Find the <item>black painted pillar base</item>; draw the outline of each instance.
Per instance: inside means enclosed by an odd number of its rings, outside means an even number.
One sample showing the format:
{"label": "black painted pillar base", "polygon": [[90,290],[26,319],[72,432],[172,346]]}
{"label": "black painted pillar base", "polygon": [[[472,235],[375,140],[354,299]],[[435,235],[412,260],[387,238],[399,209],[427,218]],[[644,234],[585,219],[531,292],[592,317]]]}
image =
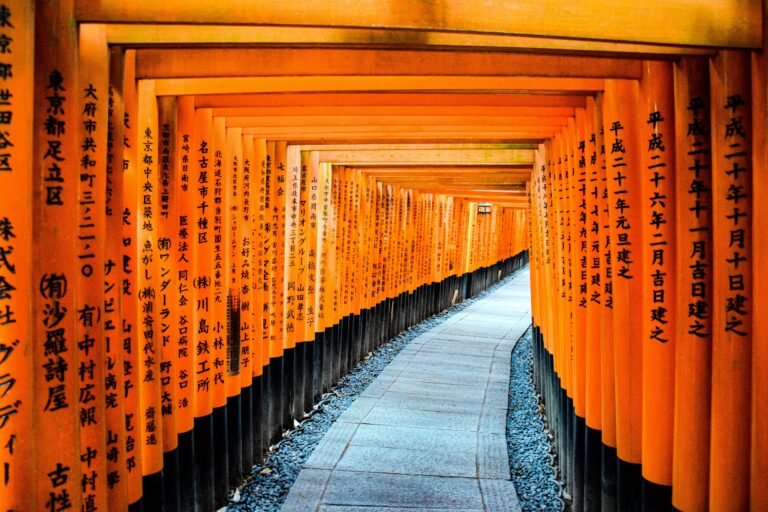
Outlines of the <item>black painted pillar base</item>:
{"label": "black painted pillar base", "polygon": [[162,512],[165,499],[163,471],[152,474],[143,476],[142,480],[143,492],[143,506],[145,512]]}
{"label": "black painted pillar base", "polygon": [[242,425],[242,411],[241,394],[228,398],[226,407],[227,419],[227,453],[229,477],[227,490],[230,488],[236,488],[242,481],[243,454]]}
{"label": "black painted pillar base", "polygon": [[164,508],[165,512],[179,512],[180,502],[179,458],[178,447],[168,452],[164,452],[163,457],[163,468],[162,472],[164,488]]}
{"label": "black painted pillar base", "polygon": [[[563,433],[560,437],[561,467],[565,466],[564,477],[573,499],[576,503],[575,476],[575,469],[574,465],[575,455],[574,445],[576,437],[576,417],[572,399],[567,396],[567,392],[561,385],[560,379],[556,377],[553,384],[555,396],[559,399],[559,415],[556,424],[559,424],[559,428]],[[551,368],[554,369],[554,363]],[[553,375],[556,375],[553,370]]]}
{"label": "black painted pillar base", "polygon": [[641,508],[643,512],[674,512],[675,509],[672,505],[672,487],[664,485],[657,484],[643,478],[642,489],[642,506]]}
{"label": "black painted pillar base", "polygon": [[617,497],[617,469],[618,461],[615,448],[607,446],[603,444],[602,449],[601,480],[601,512],[618,512]]}
{"label": "black painted pillar base", "polygon": [[285,400],[283,395],[284,391],[283,382],[283,357],[276,357],[271,359],[268,368],[268,378],[269,384],[267,392],[267,400],[269,404],[268,437],[267,435],[268,445],[272,444],[280,438],[282,431],[282,416],[281,405]]}
{"label": "black painted pillar base", "polygon": [[363,309],[361,312],[360,326],[361,336],[361,353],[362,357],[361,360],[365,359],[371,351],[371,337],[369,320],[371,309]]}
{"label": "black painted pillar base", "polygon": [[213,436],[213,419],[211,414],[202,417],[194,419],[194,447],[195,463],[194,468],[195,480],[195,510],[214,510],[214,457],[213,453],[214,449]]}
{"label": "black painted pillar base", "polygon": [[324,330],[323,343],[323,392],[327,392],[330,391],[333,381],[334,342],[334,331],[332,327],[329,327]]}
{"label": "black painted pillar base", "polygon": [[346,355],[346,370],[345,375],[349,373],[353,369],[357,362],[358,356],[358,349],[356,336],[357,330],[356,315],[352,314],[347,317],[347,337],[348,351]]}
{"label": "black painted pillar base", "polygon": [[228,435],[227,406],[222,406],[213,409],[213,449],[214,471],[214,487],[215,505],[217,509],[222,507],[228,503],[229,478]]}
{"label": "black painted pillar base", "polygon": [[[265,381],[265,373],[260,376],[253,377],[252,384],[252,399],[253,419],[252,426],[253,448],[253,465],[261,463],[266,452],[267,448],[267,440],[268,404],[264,395]],[[247,469],[246,475],[250,474],[250,468]]]}
{"label": "black painted pillar base", "polygon": [[[299,419],[303,417],[304,389],[304,385],[306,370],[304,366],[305,358],[304,354],[305,348],[305,343],[297,343],[293,349],[293,361],[294,365],[291,377],[291,393],[290,414],[292,419]],[[293,428],[292,425],[287,428]]]}
{"label": "black painted pillar base", "polygon": [[587,425],[585,435],[584,487],[584,510],[589,511],[598,511],[601,509],[602,475],[601,467],[602,461],[602,449],[601,430],[593,429]]}
{"label": "black painted pillar base", "polygon": [[364,310],[361,310],[360,313],[355,315],[353,323],[354,327],[354,343],[355,349],[354,351],[355,355],[354,362],[351,368],[354,369],[355,366],[365,358],[366,352],[364,344],[363,327],[363,314]]}
{"label": "black painted pillar base", "polygon": [[303,379],[303,392],[302,397],[303,399],[300,410],[301,414],[298,419],[302,419],[307,412],[311,411],[314,401],[314,380],[315,382],[314,350],[316,347],[313,340],[307,341],[301,343],[302,347],[303,361],[302,366],[304,370]]}
{"label": "black painted pillar base", "polygon": [[617,501],[618,505],[617,509],[622,512],[640,512],[642,499],[642,486],[641,465],[624,461],[619,458],[617,468]]}
{"label": "black painted pillar base", "polygon": [[133,503],[129,504],[128,508],[128,512],[144,512],[144,504],[143,497]]}
{"label": "black painted pillar base", "polygon": [[194,510],[195,496],[195,476],[194,427],[191,431],[178,434],[178,459],[180,490],[180,497],[179,506],[180,512]]}
{"label": "black painted pillar base", "polygon": [[342,351],[341,330],[341,324],[337,323],[332,328],[332,342],[333,346],[332,355],[332,363],[331,386],[335,385],[339,380],[341,373],[341,355]]}
{"label": "black painted pillar base", "polygon": [[251,380],[251,384],[241,389],[240,401],[241,407],[241,427],[242,449],[242,475],[249,475],[251,467],[254,465],[254,447],[253,424],[254,415],[253,400],[253,380]]}
{"label": "black painted pillar base", "polygon": [[279,405],[280,415],[280,429],[283,431],[292,427],[292,416],[291,416],[293,401],[293,387],[295,367],[295,349],[291,348],[284,349],[282,358],[283,364],[282,380],[283,398]]}
{"label": "black painted pillar base", "polygon": [[313,385],[312,396],[313,404],[319,402],[322,396],[323,390],[323,382],[324,378],[323,371],[323,360],[325,348],[325,332],[316,332],[314,340],[312,354],[313,378]]}
{"label": "black painted pillar base", "polygon": [[337,376],[336,383],[340,380],[348,373],[349,343],[349,333],[348,316],[344,316],[339,323],[339,345],[340,349],[339,356],[339,375]]}

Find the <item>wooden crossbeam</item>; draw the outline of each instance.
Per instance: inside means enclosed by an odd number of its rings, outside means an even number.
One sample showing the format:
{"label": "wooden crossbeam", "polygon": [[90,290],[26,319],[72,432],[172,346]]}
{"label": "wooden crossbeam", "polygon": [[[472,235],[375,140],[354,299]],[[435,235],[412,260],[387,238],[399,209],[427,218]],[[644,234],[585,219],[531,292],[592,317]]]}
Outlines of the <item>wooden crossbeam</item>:
{"label": "wooden crossbeam", "polygon": [[398,91],[402,92],[419,91],[439,92],[443,91],[482,92],[507,92],[528,93],[545,92],[551,94],[565,93],[574,94],[594,93],[603,89],[603,80],[591,78],[546,78],[531,76],[499,77],[447,76],[434,77],[415,76],[305,76],[301,77],[229,77],[225,80],[217,78],[156,79],[156,91],[158,96],[177,95],[221,94],[237,94],[263,92],[372,92]]}
{"label": "wooden crossbeam", "polygon": [[225,123],[226,127],[257,127],[261,128],[284,127],[349,127],[379,125],[384,126],[459,126],[530,127],[545,127],[552,128],[563,127],[567,125],[567,118],[561,117],[518,116],[504,117],[456,116],[374,116],[350,115],[348,116],[239,116],[227,117]]}
{"label": "wooden crossbeam", "polygon": [[257,2],[210,0],[165,0],[161,2],[154,0],[76,0],[76,20],[97,22],[214,24],[349,27],[375,27],[381,29],[435,30],[453,32],[488,33],[576,39],[701,46],[756,47],[761,45],[761,1],[755,0],[647,1],[619,0],[609,3],[591,0],[564,3],[559,0],[542,0],[538,2],[488,0],[481,5],[463,0],[446,0],[413,4],[406,9],[391,1],[373,0],[317,0],[313,2],[292,3],[281,0],[264,0]]}
{"label": "wooden crossbeam", "polygon": [[505,149],[484,150],[471,149],[415,150],[411,149],[384,150],[318,151],[319,161],[358,166],[367,164],[372,165],[383,164],[410,165],[438,164],[447,165],[509,165],[514,164],[531,165],[534,161],[534,150]]}
{"label": "wooden crossbeam", "polygon": [[278,140],[286,140],[293,141],[326,139],[334,141],[363,139],[376,141],[393,140],[406,140],[410,139],[422,141],[444,139],[459,141],[475,140],[490,141],[504,141],[523,140],[527,141],[547,139],[551,137],[555,130],[542,128],[493,127],[469,126],[465,127],[401,126],[365,126],[361,127],[344,127],[341,132],[338,127],[324,127],[307,128],[303,127],[289,128],[282,127],[270,129],[249,127],[242,130],[245,135],[251,135]]}
{"label": "wooden crossbeam", "polygon": [[345,133],[333,134],[304,134],[303,136],[289,135],[273,140],[285,140],[288,144],[304,146],[341,145],[353,142],[365,145],[366,144],[380,143],[410,145],[415,144],[464,144],[468,143],[497,144],[511,144],[528,148],[542,143],[546,138],[545,136],[536,136],[520,132],[508,133],[483,133],[479,134],[465,133],[463,137],[450,133],[425,133],[407,134],[399,136],[395,134]]}
{"label": "wooden crossbeam", "polygon": [[338,117],[363,116],[389,117],[420,116],[445,117],[455,116],[468,117],[520,117],[567,118],[575,115],[575,109],[571,107],[478,105],[474,106],[453,106],[449,107],[433,105],[423,106],[334,106],[319,105],[315,106],[251,107],[233,107],[213,108],[213,117],[324,117],[329,116]]}
{"label": "wooden crossbeam", "polygon": [[478,107],[485,106],[502,108],[507,107],[559,107],[572,108],[585,107],[586,102],[583,95],[575,94],[562,95],[529,93],[523,94],[515,94],[508,91],[496,91],[492,93],[480,93],[464,94],[460,92],[437,92],[433,91],[411,92],[386,91],[376,93],[364,91],[338,93],[328,92],[293,92],[237,94],[226,94],[204,93],[195,96],[195,106],[199,108],[290,107],[307,107],[312,106],[335,107],[423,107],[432,106],[444,109],[448,107]]}
{"label": "wooden crossbeam", "polygon": [[683,55],[714,55],[714,49],[706,47],[590,40],[549,37],[545,38],[517,35],[436,31],[432,30],[410,30],[361,28],[269,26],[217,25],[112,23],[105,25],[109,43],[131,46],[247,45],[280,46],[338,46],[342,44],[355,47],[404,49],[419,48],[464,50],[538,52],[586,55],[598,54],[635,56],[649,58]]}
{"label": "wooden crossbeam", "polygon": [[322,48],[164,48],[137,50],[137,75],[138,79],[264,76],[316,76],[385,75],[449,76],[453,75],[482,76],[524,76],[590,78],[615,78],[638,79],[642,76],[641,61],[633,59],[586,56],[545,55],[525,53],[432,51]]}
{"label": "wooden crossbeam", "polygon": [[466,175],[513,175],[517,176],[530,177],[532,169],[532,165],[516,165],[510,166],[498,165],[494,166],[474,165],[459,165],[453,166],[447,165],[439,166],[425,165],[413,166],[373,166],[369,165],[365,166],[355,165],[354,167],[370,175],[383,176],[397,176],[418,174],[419,175],[443,175],[447,176]]}
{"label": "wooden crossbeam", "polygon": [[516,189],[525,184],[530,178],[530,176],[477,175],[453,176],[435,176],[421,175],[417,172],[410,175],[396,176],[387,175],[381,176],[375,173],[365,174],[390,183],[395,183],[418,186],[434,185],[468,188],[500,189],[503,190]]}
{"label": "wooden crossbeam", "polygon": [[519,179],[515,180],[505,179],[479,178],[481,177],[457,179],[441,177],[442,178],[433,178],[418,176],[409,176],[405,177],[382,177],[380,181],[396,184],[410,188],[418,188],[428,186],[471,188],[475,188],[479,186],[484,186],[509,190],[525,190],[526,179]]}
{"label": "wooden crossbeam", "polygon": [[529,201],[527,196],[519,194],[518,191],[513,191],[498,193],[477,192],[470,189],[465,189],[449,188],[437,186],[421,186],[423,187],[414,186],[413,189],[423,193],[443,194],[459,198],[467,199],[482,202],[489,202],[495,204],[503,203],[507,207],[528,207]]}
{"label": "wooden crossbeam", "polygon": [[494,149],[536,149],[536,145],[530,144],[506,143],[440,143],[422,144],[418,143],[402,144],[389,144],[385,143],[373,144],[360,143],[356,144],[348,144],[304,145],[300,146],[302,151],[324,150],[334,150],[338,151],[351,150],[383,150],[402,149],[419,150],[430,149],[434,150],[447,149],[483,149],[487,150]]}

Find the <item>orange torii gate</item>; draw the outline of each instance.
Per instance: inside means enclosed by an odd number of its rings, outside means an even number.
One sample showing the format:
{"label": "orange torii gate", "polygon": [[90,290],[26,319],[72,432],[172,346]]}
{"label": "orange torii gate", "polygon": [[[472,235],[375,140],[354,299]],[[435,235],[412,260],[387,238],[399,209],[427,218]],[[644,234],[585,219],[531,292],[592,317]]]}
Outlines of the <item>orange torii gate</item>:
{"label": "orange torii gate", "polygon": [[[760,414],[766,391],[763,249],[766,92],[763,53],[718,48],[760,48],[765,37],[760,2],[715,1],[687,8],[655,2],[640,8],[623,2],[608,11],[590,1],[573,8],[494,5],[495,17],[455,1],[442,2],[439,17],[428,8],[401,10],[374,1],[352,7],[325,1],[295,10],[275,1],[230,10],[207,2],[126,2],[78,0],[36,4],[10,0],[0,8],[2,78],[0,124],[0,358],[0,509],[213,510],[280,433],[361,356],[406,326],[479,290],[531,256],[538,378],[557,435],[558,449],[576,510],[621,507],[760,510],[766,506],[766,426]],[[453,165],[471,164],[471,150],[489,154],[483,165],[527,164],[531,171],[429,170],[437,161],[376,157],[407,143],[412,154],[454,151]],[[265,47],[209,47],[219,43]],[[295,48],[308,43],[336,48]],[[362,147],[387,142],[398,147]]]}

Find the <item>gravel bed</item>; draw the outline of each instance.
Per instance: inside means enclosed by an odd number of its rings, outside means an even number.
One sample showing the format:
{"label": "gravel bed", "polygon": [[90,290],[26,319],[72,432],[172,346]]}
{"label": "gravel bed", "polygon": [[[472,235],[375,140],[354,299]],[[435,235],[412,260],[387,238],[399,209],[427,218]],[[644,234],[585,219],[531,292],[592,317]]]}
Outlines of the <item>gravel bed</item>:
{"label": "gravel bed", "polygon": [[559,479],[554,447],[550,443],[552,436],[546,422],[543,403],[534,386],[533,370],[532,331],[530,327],[516,344],[511,356],[511,368],[507,425],[507,438],[511,477],[516,489],[522,509],[526,511],[565,511],[565,504],[563,500],[563,484]]}
{"label": "gravel bed", "polygon": [[380,347],[356,367],[326,394],[304,421],[297,423],[295,428],[283,434],[282,440],[272,447],[263,464],[254,466],[244,484],[234,492],[225,510],[232,512],[276,512],[280,510],[304,463],[334,422],[368,386],[409,342],[486,295],[515,275],[513,274],[479,294],[427,319],[400,334]]}

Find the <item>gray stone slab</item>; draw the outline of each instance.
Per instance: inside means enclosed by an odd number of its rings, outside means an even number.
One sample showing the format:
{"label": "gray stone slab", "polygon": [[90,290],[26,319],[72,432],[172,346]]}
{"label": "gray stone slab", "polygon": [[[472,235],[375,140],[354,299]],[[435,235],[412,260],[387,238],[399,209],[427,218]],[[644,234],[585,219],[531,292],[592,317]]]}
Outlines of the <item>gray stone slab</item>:
{"label": "gray stone slab", "polygon": [[497,340],[505,335],[509,329],[496,329],[492,330],[479,327],[472,328],[472,326],[465,324],[457,324],[457,325],[444,333],[453,336],[457,336],[473,338],[480,340]]}
{"label": "gray stone slab", "polygon": [[478,477],[488,479],[499,479],[506,480],[510,479],[510,472],[507,448],[506,434],[492,434],[483,432],[478,434],[477,466],[478,470]]}
{"label": "gray stone slab", "polygon": [[504,332],[509,329],[497,330],[485,330],[481,327],[472,325],[465,322],[461,322],[445,327],[444,329],[435,332],[434,339],[445,341],[460,342],[476,341],[478,343],[492,344],[503,336]]}
{"label": "gray stone slab", "polygon": [[520,506],[518,498],[514,485],[511,481],[486,479],[482,479],[480,482],[483,498],[485,505],[485,510],[496,512],[519,512],[522,510]]}
{"label": "gray stone slab", "polygon": [[480,347],[471,345],[463,346],[456,344],[450,344],[440,345],[436,344],[434,345],[425,346],[418,354],[420,355],[429,354],[441,354],[454,356],[458,358],[466,357],[487,358],[494,358],[494,347],[489,348]]}
{"label": "gray stone slab", "polygon": [[437,352],[435,353],[420,353],[412,359],[412,363],[418,364],[421,363],[438,364],[447,367],[453,366],[462,367],[480,368],[489,370],[494,359],[466,356],[461,356],[449,354],[447,355]]}
{"label": "gray stone slab", "polygon": [[426,475],[456,477],[473,477],[477,476],[476,458],[475,454],[470,452],[455,452],[440,450],[434,450],[428,451],[374,446],[350,445],[336,466],[337,470],[359,471],[363,470],[373,472],[412,475]]}
{"label": "gray stone slab", "polygon": [[414,355],[433,354],[440,351],[446,354],[457,354],[469,357],[493,357],[494,351],[499,343],[481,343],[474,339],[459,340],[449,339],[435,339],[430,343],[425,345]]}
{"label": "gray stone slab", "polygon": [[328,483],[323,500],[324,504],[355,506],[406,507],[436,508],[441,510],[470,509],[484,509],[478,479],[430,476],[338,471],[334,471]]}
{"label": "gray stone slab", "polygon": [[422,450],[445,451],[475,453],[477,449],[477,434],[471,431],[449,430],[438,430],[381,425],[361,424],[348,444],[358,445],[400,448],[412,450]]}
{"label": "gray stone slab", "polygon": [[498,345],[500,338],[489,339],[472,337],[465,337],[457,338],[457,336],[449,332],[438,333],[420,348],[419,351],[437,347],[446,348],[461,348],[471,350],[483,350],[492,351]]}
{"label": "gray stone slab", "polygon": [[359,396],[352,404],[349,408],[342,413],[338,419],[339,422],[356,423],[360,423],[371,410],[377,402],[377,399],[369,396]]}
{"label": "gray stone slab", "polygon": [[450,412],[466,414],[478,415],[482,412],[483,404],[479,401],[469,401],[461,397],[442,396],[438,396],[419,393],[404,393],[392,391],[388,391],[379,399],[379,403],[384,406],[405,409],[410,409],[441,412]]}
{"label": "gray stone slab", "polygon": [[[373,507],[357,505],[355,506],[331,505],[321,505],[319,511],[320,512],[441,512],[446,509],[440,508],[426,508],[420,507],[416,508],[386,507]],[[483,509],[452,508],[451,512],[483,512]]]}
{"label": "gray stone slab", "polygon": [[407,393],[415,388],[424,394],[435,396],[442,396],[461,397],[473,400],[484,400],[484,389],[470,386],[463,386],[444,384],[439,384],[435,383],[427,385],[421,384],[421,389],[419,389],[419,383],[411,382],[404,380],[399,380],[392,385],[389,389],[392,391]]}
{"label": "gray stone slab", "polygon": [[[488,380],[488,388],[493,389],[502,389],[508,392],[509,384],[509,377],[505,378],[503,371],[500,367],[496,367],[496,371],[492,368],[491,374]],[[509,374],[507,370],[507,377]]]}
{"label": "gray stone slab", "polygon": [[508,395],[509,392],[508,387],[502,388],[497,388],[489,387],[486,391],[484,402],[487,407],[502,408],[507,407],[509,398]]}
{"label": "gray stone slab", "polygon": [[489,327],[490,329],[497,330],[513,322],[509,319],[514,317],[511,317],[496,313],[484,313],[482,309],[475,309],[458,323],[465,325],[477,325],[481,327]]}
{"label": "gray stone slab", "polygon": [[365,419],[363,423],[372,424],[387,425],[444,430],[464,430],[477,431],[478,416],[474,415],[427,411],[418,411],[414,410],[383,407],[375,407]]}
{"label": "gray stone slab", "polygon": [[384,376],[381,375],[373,382],[361,393],[360,397],[366,397],[379,398],[387,391],[394,381],[394,379],[390,378],[381,378]]}
{"label": "gray stone slab", "polygon": [[499,379],[488,379],[486,387],[486,396],[490,396],[496,394],[501,394],[505,396],[507,395],[509,390],[509,386],[508,381],[506,382]]}
{"label": "gray stone slab", "polygon": [[479,432],[503,434],[506,432],[506,423],[507,409],[484,409],[479,422]]}
{"label": "gray stone slab", "polygon": [[404,359],[397,359],[391,363],[389,364],[391,365],[395,364],[398,370],[402,371],[403,370],[408,369],[411,363],[410,359],[402,358]]}
{"label": "gray stone slab", "polygon": [[407,367],[408,370],[422,369],[426,371],[433,370],[448,370],[456,372],[472,371],[473,372],[489,372],[493,363],[497,360],[481,359],[464,360],[458,357],[452,356],[448,358],[442,357],[434,357],[430,354],[425,353],[412,359]]}
{"label": "gray stone slab", "polygon": [[347,446],[353,437],[358,427],[357,423],[336,422],[329,430],[304,464],[304,468],[327,469],[333,469],[341,458]]}
{"label": "gray stone slab", "polygon": [[466,374],[473,375],[483,375],[487,376],[492,368],[494,361],[488,366],[479,367],[475,365],[464,365],[459,361],[450,365],[446,365],[436,361],[427,362],[423,361],[411,361],[407,366],[402,369],[400,376],[407,375],[408,372],[421,371],[419,372],[435,373],[443,375],[462,375]]}
{"label": "gray stone slab", "polygon": [[488,380],[488,373],[469,370],[462,372],[448,372],[416,370],[404,370],[399,377],[398,382],[407,381],[414,381],[417,383],[432,383],[480,387],[485,385]]}
{"label": "gray stone slab", "polygon": [[397,361],[402,361],[415,354],[424,346],[422,343],[417,346],[408,346],[401,351],[395,361],[394,361],[386,368],[397,368],[398,366],[396,363],[394,367],[390,366]]}
{"label": "gray stone slab", "polygon": [[457,325],[436,334],[435,338],[446,341],[473,342],[471,341],[484,342],[497,342],[504,334],[503,332],[497,337],[491,335],[476,333],[462,329],[459,329]]}
{"label": "gray stone slab", "polygon": [[317,510],[321,502],[322,497],[331,474],[330,470],[304,468],[300,473],[284,503],[281,509],[284,512],[307,512]]}

